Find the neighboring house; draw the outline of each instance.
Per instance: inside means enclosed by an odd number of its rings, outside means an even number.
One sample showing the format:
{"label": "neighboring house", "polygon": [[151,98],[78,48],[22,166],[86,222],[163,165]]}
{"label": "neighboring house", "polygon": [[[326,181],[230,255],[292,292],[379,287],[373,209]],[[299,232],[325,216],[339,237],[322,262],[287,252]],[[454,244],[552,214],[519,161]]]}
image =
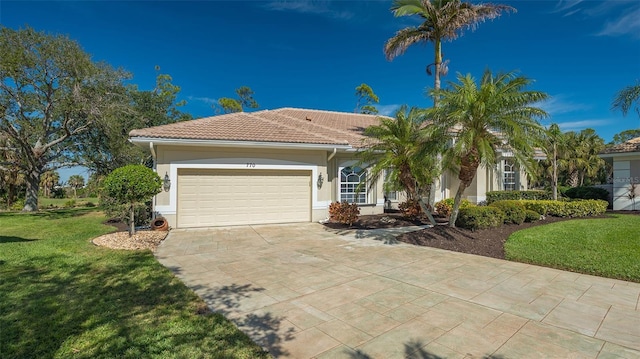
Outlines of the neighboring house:
{"label": "neighboring house", "polygon": [[[396,193],[383,193],[382,183],[361,186],[358,193],[358,185],[366,179],[366,170],[357,166],[356,152],[363,148],[366,138],[363,133],[367,127],[379,124],[379,116],[304,109],[284,108],[248,113],[235,113],[131,131],[130,141],[149,150],[153,156],[156,173],[170,180],[171,186],[154,198],[154,211],[167,219],[170,225],[176,228],[317,221],[327,219],[329,203],[342,200],[359,203],[362,214],[383,213],[385,206],[385,197],[397,203],[402,197]],[[467,191],[467,198],[474,202],[484,200],[486,191],[526,188],[526,183],[509,158],[503,158],[496,169],[480,169],[473,185]],[[443,176],[443,186],[436,189],[436,200],[453,196],[457,187],[456,176]]]}
{"label": "neighboring house", "polygon": [[636,206],[636,201],[640,200],[640,196],[636,199],[636,196],[640,194],[640,137],[638,137],[617,145],[608,148],[600,153],[600,157],[612,165],[613,171],[611,192],[613,205],[613,210],[635,210],[640,209],[640,205]]}

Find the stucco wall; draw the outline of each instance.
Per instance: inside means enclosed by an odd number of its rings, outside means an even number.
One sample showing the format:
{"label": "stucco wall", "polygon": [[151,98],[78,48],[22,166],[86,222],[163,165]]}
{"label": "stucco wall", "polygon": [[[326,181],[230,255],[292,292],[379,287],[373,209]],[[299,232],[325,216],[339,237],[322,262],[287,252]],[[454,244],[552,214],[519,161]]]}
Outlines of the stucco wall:
{"label": "stucco wall", "polygon": [[[155,211],[166,218],[171,226],[175,222],[177,206],[177,190],[178,172],[185,168],[264,169],[289,169],[308,170],[312,172],[312,206],[311,211],[312,221],[319,221],[328,218],[328,207],[331,202],[339,199],[338,175],[339,167],[353,165],[356,161],[353,153],[339,153],[334,156],[331,161],[327,162],[330,152],[324,150],[310,149],[227,148],[229,147],[180,146],[157,145],[156,171],[162,178],[166,173],[170,177],[172,184],[170,191],[158,194],[155,199]],[[361,214],[369,214],[382,213],[384,209],[382,186],[377,182],[369,197],[371,204],[361,208]],[[323,183],[318,187],[318,179],[321,175]]]}

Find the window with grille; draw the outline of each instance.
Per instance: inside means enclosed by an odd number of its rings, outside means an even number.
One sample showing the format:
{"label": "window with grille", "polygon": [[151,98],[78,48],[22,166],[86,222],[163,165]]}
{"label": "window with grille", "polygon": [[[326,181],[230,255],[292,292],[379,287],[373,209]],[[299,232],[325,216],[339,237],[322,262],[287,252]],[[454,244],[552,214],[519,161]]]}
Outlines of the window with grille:
{"label": "window with grille", "polygon": [[350,203],[364,204],[367,203],[366,178],[366,170],[356,166],[351,167],[345,167],[340,172],[340,201],[346,201]]}
{"label": "window with grille", "polygon": [[514,160],[510,159],[504,159],[503,176],[503,190],[516,190],[516,168]]}

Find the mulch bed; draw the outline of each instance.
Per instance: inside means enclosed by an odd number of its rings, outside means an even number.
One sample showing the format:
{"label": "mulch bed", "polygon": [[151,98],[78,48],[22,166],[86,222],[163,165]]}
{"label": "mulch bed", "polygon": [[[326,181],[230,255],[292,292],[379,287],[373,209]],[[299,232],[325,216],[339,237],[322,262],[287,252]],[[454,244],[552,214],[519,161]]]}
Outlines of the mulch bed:
{"label": "mulch bed", "polygon": [[[540,225],[575,219],[573,218],[547,217],[543,220],[519,225],[511,224],[505,224],[498,228],[472,231],[460,228],[452,228],[447,225],[444,218],[435,219],[443,224],[435,227],[399,235],[397,240],[405,243],[485,256],[501,259],[505,259],[504,244],[511,234],[516,231]],[[351,228],[358,229],[392,228],[405,226],[429,224],[429,221],[413,221],[403,218],[401,214],[395,213],[385,213],[387,214],[361,216]],[[336,223],[327,223],[326,226],[336,229],[345,229],[350,227]],[[607,213],[619,213],[640,215],[640,211],[608,211]]]}

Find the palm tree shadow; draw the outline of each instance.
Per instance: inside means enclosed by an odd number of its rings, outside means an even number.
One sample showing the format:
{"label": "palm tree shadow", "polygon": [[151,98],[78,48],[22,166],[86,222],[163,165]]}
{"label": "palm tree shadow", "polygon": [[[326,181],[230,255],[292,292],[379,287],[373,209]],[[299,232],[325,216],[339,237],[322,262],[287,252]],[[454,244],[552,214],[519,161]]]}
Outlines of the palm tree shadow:
{"label": "palm tree shadow", "polygon": [[[404,359],[445,359],[447,358],[431,353],[423,348],[428,344],[419,339],[412,339],[403,344],[404,348]],[[352,359],[372,359],[375,358],[364,351],[360,349],[345,349],[345,354]],[[507,359],[505,356],[489,354],[482,357],[482,359]]]}
{"label": "palm tree shadow", "polygon": [[237,327],[246,334],[259,345],[275,357],[280,357],[287,356],[289,353],[282,347],[282,343],[294,339],[294,333],[295,329],[291,327],[286,328],[282,326],[283,318],[275,315],[269,312],[263,313],[257,313],[253,312],[246,314],[242,307],[252,300],[252,297],[256,294],[264,291],[266,289],[248,284],[239,285],[235,284],[216,287],[210,287],[203,285],[194,285],[190,286],[207,304],[212,311],[219,313],[223,315],[236,324]]}

